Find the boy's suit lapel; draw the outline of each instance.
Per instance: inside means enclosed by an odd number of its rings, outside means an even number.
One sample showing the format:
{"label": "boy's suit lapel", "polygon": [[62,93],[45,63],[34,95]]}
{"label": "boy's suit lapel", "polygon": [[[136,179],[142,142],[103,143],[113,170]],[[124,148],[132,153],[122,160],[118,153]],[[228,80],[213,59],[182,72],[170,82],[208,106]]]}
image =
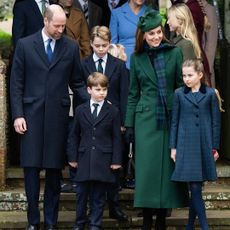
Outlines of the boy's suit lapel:
{"label": "boy's suit lapel", "polygon": [[96,125],[100,122],[102,121],[100,120],[103,120],[105,116],[109,113],[109,106],[107,102],[105,101],[102,107],[100,112],[94,122],[94,125]]}
{"label": "boy's suit lapel", "polygon": [[114,58],[113,58],[109,53],[108,56],[106,64],[104,73],[105,75],[106,76],[110,79],[112,76],[115,69],[116,64],[115,66],[116,59]]}
{"label": "boy's suit lapel", "polygon": [[93,72],[97,72],[96,66],[94,60],[93,59],[93,55],[91,55],[87,58],[86,62],[87,62],[86,68],[88,69],[89,74],[91,74]]}
{"label": "boy's suit lapel", "polygon": [[90,101],[86,103],[85,102],[84,109],[83,113],[85,117],[88,121],[91,125],[92,123],[93,125],[94,121],[91,111],[90,105]]}

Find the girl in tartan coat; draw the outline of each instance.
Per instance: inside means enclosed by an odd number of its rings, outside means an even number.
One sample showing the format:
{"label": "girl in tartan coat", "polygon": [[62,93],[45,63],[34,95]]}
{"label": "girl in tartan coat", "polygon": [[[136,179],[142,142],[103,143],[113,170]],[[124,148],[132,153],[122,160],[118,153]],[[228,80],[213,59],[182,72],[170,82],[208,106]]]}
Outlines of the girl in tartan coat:
{"label": "girl in tartan coat", "polygon": [[194,229],[194,222],[197,215],[199,220],[202,230],[208,230],[208,225],[205,210],[205,206],[202,197],[202,186],[204,181],[212,181],[217,179],[215,163],[219,155],[217,149],[219,148],[220,132],[220,111],[217,97],[215,89],[205,86],[201,81],[204,75],[204,67],[200,59],[186,60],[183,65],[183,78],[185,86],[178,89],[175,92],[172,115],[170,139],[171,157],[175,163],[175,169],[172,175],[172,181],[181,182],[188,182],[189,188],[191,194],[189,212],[189,217],[186,230],[190,230]]}

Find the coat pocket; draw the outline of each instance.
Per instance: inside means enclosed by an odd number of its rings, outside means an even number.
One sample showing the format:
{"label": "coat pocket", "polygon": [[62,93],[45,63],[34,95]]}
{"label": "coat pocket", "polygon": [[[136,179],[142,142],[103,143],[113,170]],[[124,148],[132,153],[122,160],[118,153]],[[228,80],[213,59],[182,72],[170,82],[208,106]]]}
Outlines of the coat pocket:
{"label": "coat pocket", "polygon": [[23,103],[27,104],[35,102],[37,98],[33,97],[24,97],[23,99]]}

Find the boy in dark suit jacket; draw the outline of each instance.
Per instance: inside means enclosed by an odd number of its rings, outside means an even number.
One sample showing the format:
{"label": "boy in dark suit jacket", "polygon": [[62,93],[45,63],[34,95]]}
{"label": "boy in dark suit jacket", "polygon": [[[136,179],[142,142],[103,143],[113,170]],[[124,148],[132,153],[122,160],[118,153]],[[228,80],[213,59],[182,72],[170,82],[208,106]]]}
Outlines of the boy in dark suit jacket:
{"label": "boy in dark suit jacket", "polygon": [[[82,65],[83,75],[85,82],[90,74],[96,71],[103,73],[108,78],[109,82],[109,86],[107,98],[110,102],[118,108],[121,119],[121,132],[124,132],[124,121],[125,117],[128,94],[129,76],[128,70],[126,68],[125,62],[118,58],[114,57],[108,53],[111,42],[111,34],[108,27],[103,26],[96,26],[91,30],[90,40],[91,46],[93,49],[93,54],[88,57],[82,61]],[[119,191],[119,187],[118,176],[116,183],[112,184],[108,186],[107,193],[107,197],[109,208],[109,213],[110,217],[123,221],[128,221],[128,216],[120,210],[118,201]]]}
{"label": "boy in dark suit jacket", "polygon": [[76,230],[83,230],[87,220],[86,212],[87,210],[87,202],[89,197],[90,203],[90,230],[97,230],[101,229],[101,224],[103,213],[103,209],[105,202],[105,195],[107,184],[116,182],[116,175],[117,171],[121,166],[121,157],[122,159],[121,148],[120,117],[118,109],[114,106],[105,101],[107,95],[108,85],[108,78],[101,73],[95,72],[90,75],[87,81],[88,91],[92,98],[87,102],[77,107],[75,112],[74,123],[68,143],[68,152],[67,150],[69,165],[78,169],[75,178],[77,182],[77,193],[76,222],[74,228]]}

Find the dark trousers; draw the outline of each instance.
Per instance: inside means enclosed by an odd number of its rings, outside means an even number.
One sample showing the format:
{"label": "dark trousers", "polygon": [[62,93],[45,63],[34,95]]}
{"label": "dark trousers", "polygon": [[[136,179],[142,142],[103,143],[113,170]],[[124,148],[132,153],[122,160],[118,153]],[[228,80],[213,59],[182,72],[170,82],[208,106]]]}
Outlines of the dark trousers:
{"label": "dark trousers", "polygon": [[[61,169],[46,169],[45,177],[44,200],[44,223],[48,225],[56,225],[58,217],[58,209],[60,193],[60,179]],[[32,167],[25,167],[24,172],[25,190],[27,198],[28,206],[27,212],[27,216],[29,224],[36,225],[40,223],[39,201],[40,189],[40,173],[41,169]]]}
{"label": "dark trousers", "polygon": [[117,181],[114,183],[108,183],[107,186],[106,190],[107,200],[110,213],[111,212],[117,212],[115,211],[119,209],[119,180],[117,177]]}
{"label": "dark trousers", "polygon": [[188,223],[186,227],[186,230],[193,230],[194,228],[194,223],[197,215],[200,223],[200,225],[202,230],[207,230],[209,229],[208,226],[206,215],[204,202],[202,196],[202,182],[191,182],[189,183],[189,187],[191,194],[191,196],[189,210],[189,216]]}
{"label": "dark trousers", "polygon": [[151,230],[152,228],[152,224],[153,220],[152,219],[153,215],[153,211],[156,212],[155,230],[166,230],[166,219],[167,209],[163,208],[158,209],[148,208],[144,208],[143,211],[143,225],[142,230]]}
{"label": "dark trousers", "polygon": [[106,187],[108,183],[96,181],[88,181],[84,182],[77,182],[76,193],[76,221],[75,226],[82,228],[84,228],[84,227],[87,222],[87,202],[89,198],[90,210],[90,228],[99,229],[101,228],[101,224],[102,220],[104,207],[105,203],[105,195]]}

